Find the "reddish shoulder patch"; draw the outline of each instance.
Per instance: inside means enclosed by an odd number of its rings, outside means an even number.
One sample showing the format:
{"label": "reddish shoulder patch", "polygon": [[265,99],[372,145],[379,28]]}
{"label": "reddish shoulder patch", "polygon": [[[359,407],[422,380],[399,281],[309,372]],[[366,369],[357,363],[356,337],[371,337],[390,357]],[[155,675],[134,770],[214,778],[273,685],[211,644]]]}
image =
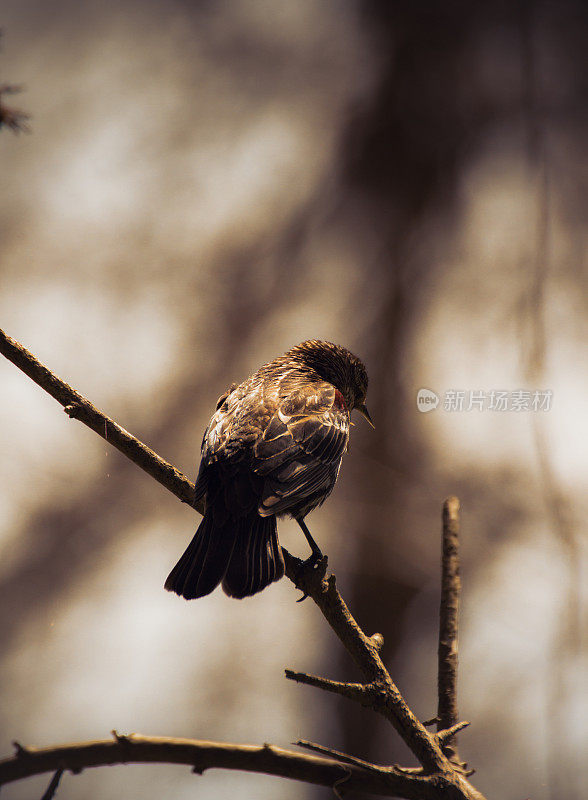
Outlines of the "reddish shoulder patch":
{"label": "reddish shoulder patch", "polygon": [[348,412],[348,408],[342,393],[337,389],[335,389],[335,394],[334,405]]}

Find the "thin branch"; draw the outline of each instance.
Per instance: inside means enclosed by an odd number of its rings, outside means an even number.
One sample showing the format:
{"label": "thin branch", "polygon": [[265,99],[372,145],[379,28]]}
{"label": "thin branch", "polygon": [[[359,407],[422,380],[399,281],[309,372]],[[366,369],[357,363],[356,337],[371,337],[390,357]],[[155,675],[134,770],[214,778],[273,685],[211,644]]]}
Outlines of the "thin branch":
{"label": "thin branch", "polygon": [[397,768],[386,766],[376,765],[372,763],[331,748],[305,740],[298,740],[295,744],[300,747],[332,757],[338,761],[357,766],[367,770],[381,774],[389,774]]}
{"label": "thin branch", "polygon": [[326,564],[324,560],[313,569],[304,568],[303,563],[282,548],[285,560],[286,574],[299,588],[314,600],[330,625],[363,673],[374,686],[372,707],[390,721],[427,772],[448,770],[449,764],[435,735],[430,735],[408,707],[381,660],[378,647],[371,638],[366,636],[360,628],[336,588],[335,575],[326,576]]}
{"label": "thin branch", "polygon": [[335,693],[360,703],[364,706],[373,706],[372,696],[374,688],[371,684],[350,683],[335,681],[321,677],[286,669],[285,674],[286,678],[304,684],[316,687],[330,692]]}
{"label": "thin branch", "polygon": [[393,769],[373,772],[357,765],[341,763],[337,760],[297,753],[269,745],[256,746],[164,737],[148,737],[135,734],[124,736],[114,734],[113,740],[92,741],[39,749],[21,746],[13,757],[0,761],[0,785],[47,772],[69,770],[76,774],[86,768],[129,763],[169,763],[190,765],[195,773],[200,774],[211,767],[263,773],[330,787],[337,785],[344,777],[346,789],[373,793],[388,796],[433,800],[439,796],[434,780],[402,774]]}
{"label": "thin branch", "polygon": [[[457,703],[458,637],[458,623],[461,582],[459,572],[459,548],[460,506],[458,498],[452,496],[446,499],[443,507],[442,572],[438,658],[438,696],[437,731],[445,731],[458,723],[459,718]],[[452,746],[451,737],[446,736],[443,743],[444,753],[453,758],[457,757],[456,751]]]}
{"label": "thin branch", "polygon": [[54,374],[24,347],[0,330],[0,352],[9,360],[63,406],[69,417],[79,420],[108,442],[181,500],[192,505],[194,497],[194,486],[184,475],[90,403],[87,399]]}
{"label": "thin branch", "polygon": [[437,736],[438,738],[443,744],[445,747],[445,743],[452,739],[459,731],[469,726],[471,724],[466,720],[459,722],[449,728],[438,731]]}
{"label": "thin branch", "polygon": [[53,800],[61,779],[63,773],[63,769],[59,768],[54,774],[48,786],[41,799],[42,800]]}

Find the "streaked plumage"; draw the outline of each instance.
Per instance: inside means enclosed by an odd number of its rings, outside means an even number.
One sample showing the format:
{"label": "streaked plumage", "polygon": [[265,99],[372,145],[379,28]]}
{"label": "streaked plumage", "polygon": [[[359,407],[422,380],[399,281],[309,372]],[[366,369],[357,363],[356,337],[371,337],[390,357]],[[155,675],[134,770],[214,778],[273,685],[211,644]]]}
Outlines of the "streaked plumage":
{"label": "streaked plumage", "polygon": [[203,507],[204,517],[191,543],[168,577],[165,588],[189,599],[207,595],[221,582],[227,595],[239,598],[254,594],[284,575],[284,563],[277,537],[276,517],[288,514],[299,522],[312,547],[314,558],[320,553],[302,521],[305,516],[324,501],[334,487],[349,437],[350,411],[356,408],[369,419],[365,403],[368,379],[364,364],[344,348],[327,342],[313,340],[304,342],[261,368],[239,386],[233,385],[220,399],[202,440],[200,469],[196,483],[195,505]]}

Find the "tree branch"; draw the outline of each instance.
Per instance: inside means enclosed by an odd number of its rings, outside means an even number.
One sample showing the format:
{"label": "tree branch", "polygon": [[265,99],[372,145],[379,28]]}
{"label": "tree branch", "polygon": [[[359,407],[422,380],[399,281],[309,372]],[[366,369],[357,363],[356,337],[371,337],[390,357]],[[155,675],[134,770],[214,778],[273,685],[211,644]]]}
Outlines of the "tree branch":
{"label": "tree branch", "polygon": [[58,788],[63,773],[63,769],[59,768],[54,774],[48,786],[41,799],[42,800],[53,800],[53,799]]}
{"label": "tree branch", "polygon": [[0,352],[9,360],[63,406],[69,417],[80,421],[108,442],[182,501],[192,505],[194,498],[194,486],[184,475],[90,403],[87,399],[54,374],[19,343],[9,337],[0,328]]}
{"label": "tree branch", "polygon": [[342,763],[335,759],[302,754],[269,745],[257,746],[164,737],[147,737],[136,734],[121,736],[113,732],[114,739],[67,744],[41,749],[17,746],[15,755],[0,762],[0,785],[47,772],[61,772],[67,769],[75,774],[86,768],[129,763],[167,763],[189,765],[197,775],[212,767],[268,774],[330,787],[344,783],[346,789],[388,796],[433,800],[439,797],[434,779],[419,779],[394,768],[366,769],[356,764]]}
{"label": "tree branch", "polygon": [[[442,731],[456,725],[459,719],[457,703],[458,637],[458,621],[461,584],[459,572],[459,548],[460,506],[458,498],[451,496],[445,500],[443,508],[442,559],[442,571],[438,660],[438,697],[437,730]],[[457,751],[450,738],[444,739],[443,748],[446,755],[453,759],[457,759]]]}
{"label": "tree branch", "polygon": [[298,740],[296,743],[297,746],[335,758],[337,761],[358,766],[371,772],[375,772],[379,774],[389,774],[390,767],[380,766],[364,760],[325,746],[305,740]]}
{"label": "tree branch", "polygon": [[371,695],[375,688],[369,684],[351,683],[335,681],[301,672],[296,672],[286,668],[285,673],[286,678],[301,683],[319,688],[348,698],[356,701],[365,706],[373,706]]}
{"label": "tree branch", "polygon": [[336,588],[335,575],[326,576],[326,558],[314,568],[305,568],[302,562],[283,549],[285,561],[286,574],[300,589],[313,599],[360,669],[374,687],[370,705],[390,721],[414,754],[426,772],[445,771],[452,768],[442,751],[438,738],[433,734],[429,734],[409,708],[390,676],[379,656],[379,648],[372,639],[363,633]]}

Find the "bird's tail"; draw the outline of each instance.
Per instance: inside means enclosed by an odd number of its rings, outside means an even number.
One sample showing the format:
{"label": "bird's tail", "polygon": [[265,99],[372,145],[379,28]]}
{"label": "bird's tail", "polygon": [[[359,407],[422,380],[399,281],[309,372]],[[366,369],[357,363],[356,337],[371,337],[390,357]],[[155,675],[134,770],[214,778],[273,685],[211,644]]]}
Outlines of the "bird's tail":
{"label": "bird's tail", "polygon": [[205,515],[189,545],[169,575],[165,583],[165,588],[187,599],[192,599],[204,596],[212,592],[221,581],[227,571],[236,540],[236,523],[228,518],[221,526],[214,518],[213,510],[209,510]]}
{"label": "bird's tail", "polygon": [[240,598],[257,593],[270,583],[282,577],[284,573],[284,561],[277,539],[276,516],[261,518],[256,511],[238,520],[227,519],[220,525],[209,508],[190,543],[165,582],[165,588],[187,599],[202,597],[213,591],[222,580],[224,591],[230,596]]}
{"label": "bird's tail", "polygon": [[230,597],[241,598],[257,593],[271,583],[280,579],[284,574],[284,560],[277,536],[276,516],[260,517],[256,509],[242,521],[242,527],[237,538],[227,571],[222,582],[223,591]]}

